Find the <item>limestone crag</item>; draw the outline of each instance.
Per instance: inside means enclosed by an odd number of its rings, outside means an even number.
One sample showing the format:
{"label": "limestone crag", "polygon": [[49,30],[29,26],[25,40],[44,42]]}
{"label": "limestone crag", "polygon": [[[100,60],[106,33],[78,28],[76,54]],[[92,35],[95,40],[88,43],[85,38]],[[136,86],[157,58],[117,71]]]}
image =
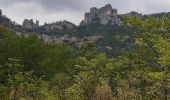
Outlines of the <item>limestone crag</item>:
{"label": "limestone crag", "polygon": [[0,16],[2,16],[2,10],[0,8]]}
{"label": "limestone crag", "polygon": [[13,25],[14,22],[13,22],[8,18],[4,15],[3,14],[1,8],[0,11],[0,25],[4,25],[10,27],[15,27],[14,23]]}
{"label": "limestone crag", "polygon": [[[166,13],[157,13],[144,15],[134,11],[131,12],[126,14],[118,14],[118,13],[117,9],[111,8],[113,7],[109,4],[108,4],[101,8],[92,7],[90,10],[90,12],[85,13],[84,18],[85,19],[81,22],[80,26],[76,26],[76,25],[70,22],[66,21],[59,21],[42,25],[39,25],[39,21],[34,22],[33,19],[26,19],[24,20],[22,25],[18,24],[7,17],[3,14],[1,10],[0,11],[0,25],[2,25],[8,27],[17,31],[17,33],[22,34],[31,33],[44,34],[52,36],[56,35],[56,38],[62,38],[59,40],[63,40],[63,38],[67,41],[66,37],[63,37],[62,36],[70,33],[71,30],[74,33],[76,29],[80,29],[81,31],[81,25],[97,24],[98,25],[114,25],[112,26],[116,25],[120,26],[123,25],[123,20],[121,19],[125,16],[138,16],[144,19],[149,17],[153,17],[158,18],[165,16],[169,16],[170,14],[170,12]],[[82,36],[81,34],[77,34],[76,32],[76,35]],[[73,41],[75,41],[75,38],[73,38]],[[162,29],[161,30],[162,32]]]}
{"label": "limestone crag", "polygon": [[33,20],[33,19],[28,20],[30,19],[25,19],[23,22],[23,27],[27,29],[32,29],[39,28],[39,21],[37,19],[35,24]]}
{"label": "limestone crag", "polygon": [[55,29],[60,30],[70,29],[74,27],[75,25],[67,21],[61,21],[57,22],[48,24],[44,24],[42,27],[46,30],[44,31],[48,31],[57,30]]}
{"label": "limestone crag", "polygon": [[93,24],[101,24],[105,25],[109,24],[114,25],[121,25],[122,22],[121,21],[119,17],[118,18],[118,13],[117,9],[111,8],[113,7],[109,4],[107,4],[107,5],[103,7],[98,9],[99,8],[94,7],[89,10],[91,11],[87,13],[86,12],[84,16],[84,20],[82,21],[80,25]]}

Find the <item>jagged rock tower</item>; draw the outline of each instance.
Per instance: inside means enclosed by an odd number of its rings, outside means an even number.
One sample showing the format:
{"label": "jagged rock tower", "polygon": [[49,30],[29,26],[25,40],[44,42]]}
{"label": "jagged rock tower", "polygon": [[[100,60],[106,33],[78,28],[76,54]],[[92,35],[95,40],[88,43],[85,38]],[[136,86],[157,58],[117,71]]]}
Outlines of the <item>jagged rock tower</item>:
{"label": "jagged rock tower", "polygon": [[39,21],[37,19],[35,24],[33,20],[33,19],[28,20],[30,19],[25,19],[23,22],[23,27],[27,29],[34,29],[39,27]]}
{"label": "jagged rock tower", "polygon": [[85,12],[84,19],[80,24],[80,25],[93,24],[101,24],[105,25],[109,24],[114,25],[121,25],[122,21],[121,23],[120,17],[119,19],[117,13],[117,9],[111,8],[113,7],[109,4],[105,5],[104,7],[97,9],[99,8],[94,7],[90,9],[90,12],[86,13]]}

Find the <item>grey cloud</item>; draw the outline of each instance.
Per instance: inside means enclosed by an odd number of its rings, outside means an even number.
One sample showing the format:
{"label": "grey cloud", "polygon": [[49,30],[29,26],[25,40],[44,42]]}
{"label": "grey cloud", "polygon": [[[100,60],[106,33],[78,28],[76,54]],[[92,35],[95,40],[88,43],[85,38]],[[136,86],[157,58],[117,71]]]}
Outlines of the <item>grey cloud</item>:
{"label": "grey cloud", "polygon": [[80,0],[49,0],[51,1],[47,0],[39,0],[39,1],[42,5],[43,6],[50,9],[54,10],[54,9],[58,10],[67,9],[65,8],[70,9],[77,10],[81,10],[86,6],[85,3],[86,3],[85,0],[84,1]]}
{"label": "grey cloud", "polygon": [[17,21],[19,20],[21,24],[21,22],[25,17],[32,18],[36,18],[40,20],[41,22],[45,22],[56,21],[60,19],[63,20],[63,19],[67,19],[77,24],[83,19],[83,16],[85,12],[89,11],[90,8],[94,6],[99,8],[100,7],[105,5],[106,4],[112,4],[113,8],[117,8],[119,13],[126,13],[132,11],[133,10],[146,14],[144,13],[164,12],[162,11],[169,12],[170,10],[170,0],[0,0],[0,9],[4,10],[4,13],[11,18],[12,18]]}
{"label": "grey cloud", "polygon": [[3,6],[9,6],[13,5],[17,3],[23,3],[24,2],[25,3],[33,1],[34,0],[0,0],[0,5]]}
{"label": "grey cloud", "polygon": [[170,0],[0,0],[0,6],[11,7],[9,6],[14,5],[20,3],[25,3],[32,2],[36,4],[41,6],[42,8],[43,9],[49,12],[68,10],[81,11],[87,11],[90,7],[95,6],[99,7],[108,3],[112,4],[114,8],[116,8],[122,12],[126,12],[130,10],[136,10],[140,11],[144,13],[146,12],[147,13],[155,11],[155,12],[157,11],[166,10],[170,10]]}
{"label": "grey cloud", "polygon": [[44,10],[61,11],[67,9],[78,11],[85,9],[85,7],[86,7],[89,2],[90,4],[90,0],[0,0],[0,5],[3,6],[9,7],[16,4],[22,3],[26,3],[33,2],[38,5],[41,5]]}

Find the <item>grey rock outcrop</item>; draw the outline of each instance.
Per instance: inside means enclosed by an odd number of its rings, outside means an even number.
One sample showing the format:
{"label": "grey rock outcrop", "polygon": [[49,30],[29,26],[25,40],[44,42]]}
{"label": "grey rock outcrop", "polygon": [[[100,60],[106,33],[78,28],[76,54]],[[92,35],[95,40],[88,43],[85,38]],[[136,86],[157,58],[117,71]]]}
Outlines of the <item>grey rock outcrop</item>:
{"label": "grey rock outcrop", "polygon": [[4,25],[10,27],[15,27],[15,25],[13,25],[12,21],[4,15],[3,14],[1,8],[0,11],[0,25]]}
{"label": "grey rock outcrop", "polygon": [[44,24],[42,27],[47,31],[57,30],[61,30],[70,29],[74,27],[75,25],[67,21],[59,21],[61,22],[57,22],[49,24]]}
{"label": "grey rock outcrop", "polygon": [[39,28],[39,21],[37,19],[35,24],[33,20],[33,19],[28,20],[30,19],[26,19],[23,21],[23,25],[22,26],[27,29],[32,29]]}
{"label": "grey rock outcrop", "polygon": [[135,11],[131,11],[130,13],[124,14],[124,16],[131,16],[142,17],[143,15]]}
{"label": "grey rock outcrop", "polygon": [[2,10],[0,8],[0,16],[2,16]]}
{"label": "grey rock outcrop", "polygon": [[111,8],[113,7],[109,4],[107,4],[107,5],[103,7],[98,9],[99,8],[94,7],[90,9],[90,12],[86,13],[85,12],[84,19],[80,24],[80,25],[93,24],[101,24],[105,25],[109,24],[114,25],[121,25],[122,21],[121,23],[120,17],[119,19],[117,12],[118,13],[117,9]]}

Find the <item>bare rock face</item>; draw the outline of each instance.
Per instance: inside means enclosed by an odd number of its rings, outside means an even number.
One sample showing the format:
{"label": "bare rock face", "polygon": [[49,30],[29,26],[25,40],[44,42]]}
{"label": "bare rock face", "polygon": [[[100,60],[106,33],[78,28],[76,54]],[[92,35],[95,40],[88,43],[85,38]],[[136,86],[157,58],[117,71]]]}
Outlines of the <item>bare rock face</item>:
{"label": "bare rock face", "polygon": [[0,8],[0,16],[2,16],[2,10]]}
{"label": "bare rock face", "polygon": [[23,22],[23,27],[27,29],[32,29],[39,28],[39,21],[36,20],[36,23],[33,22],[33,19],[28,20],[30,19],[25,19]]}
{"label": "bare rock face", "polygon": [[5,25],[9,27],[14,26],[11,20],[4,15],[2,15],[2,10],[0,8],[0,24],[1,24]]}
{"label": "bare rock face", "polygon": [[55,29],[60,30],[70,29],[74,27],[75,25],[67,21],[61,21],[59,22],[52,23],[50,24],[46,24],[43,26],[46,31],[47,31],[57,30]]}
{"label": "bare rock face", "polygon": [[98,9],[95,7],[91,8],[90,11],[91,12],[85,13],[84,19],[81,23],[80,25],[93,24],[101,24],[105,25],[109,24],[116,25],[114,24],[120,25],[121,23],[121,21],[119,17],[118,19],[117,13],[117,9],[111,8],[113,7],[109,4],[107,4],[107,5],[103,7]]}

